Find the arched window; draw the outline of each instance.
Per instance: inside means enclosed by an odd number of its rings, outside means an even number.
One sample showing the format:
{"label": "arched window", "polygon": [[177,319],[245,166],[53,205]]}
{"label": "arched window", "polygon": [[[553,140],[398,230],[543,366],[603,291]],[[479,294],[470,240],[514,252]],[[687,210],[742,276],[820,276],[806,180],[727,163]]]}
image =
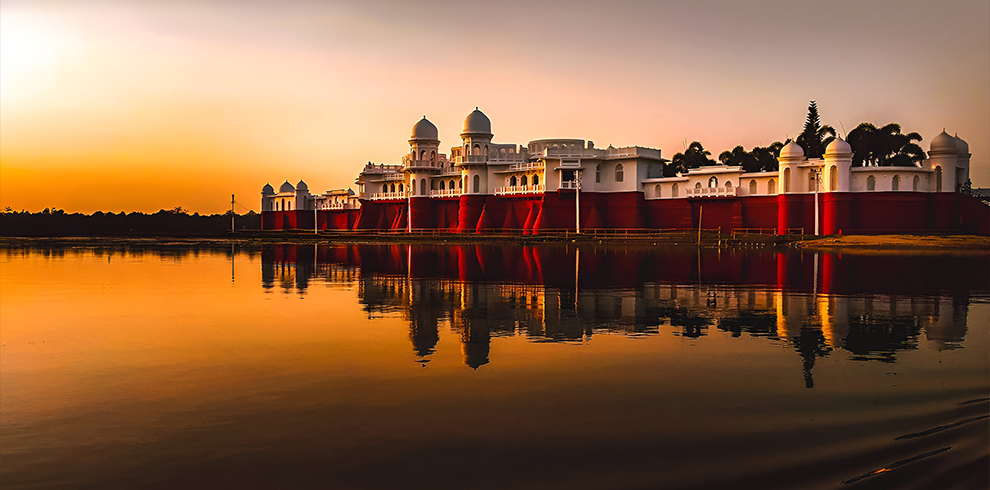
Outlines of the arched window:
{"label": "arched window", "polygon": [[400,192],[400,193],[404,191],[404,187],[402,183],[401,182],[398,186],[398,192]]}
{"label": "arched window", "polygon": [[672,186],[671,195],[671,197],[675,197],[674,198],[678,197],[679,190],[678,189],[678,184],[674,183]]}
{"label": "arched window", "polygon": [[458,189],[463,189],[463,179],[459,179],[458,181],[457,179],[457,185]]}
{"label": "arched window", "polygon": [[532,177],[532,185],[537,186],[539,185],[539,178],[538,174],[534,174]]}
{"label": "arched window", "polygon": [[425,156],[426,154],[425,150],[421,150],[420,153],[420,160],[425,160]]}
{"label": "arched window", "polygon": [[288,210],[292,210],[292,203],[290,200],[288,203]]}
{"label": "arched window", "polygon": [[473,192],[476,193],[480,193],[480,176],[476,174],[473,178]]}
{"label": "arched window", "polygon": [[791,172],[790,168],[785,168],[783,175],[783,191],[786,193],[790,192],[790,177]]}
{"label": "arched window", "polygon": [[480,145],[476,144],[475,144],[473,148],[473,150],[472,154],[475,155],[480,155],[481,153],[481,149]]}
{"label": "arched window", "polygon": [[829,171],[829,185],[830,191],[837,191],[838,185],[838,171],[836,165],[831,165]]}
{"label": "arched window", "polygon": [[391,192],[394,193],[396,192],[396,188],[394,183],[392,184],[391,185]]}
{"label": "arched window", "polygon": [[656,198],[660,198],[662,194],[661,189],[662,191],[662,186],[659,184],[658,183],[655,187],[654,192]]}
{"label": "arched window", "polygon": [[517,185],[517,180],[515,176],[511,176],[509,180],[509,183],[510,187],[513,187]]}
{"label": "arched window", "polygon": [[615,182],[623,182],[623,165],[621,164],[617,164],[615,168]]}
{"label": "arched window", "polygon": [[894,175],[892,179],[892,191],[899,191],[900,183],[900,178],[898,175]]}
{"label": "arched window", "polygon": [[772,195],[776,195],[778,190],[776,182],[772,179],[771,178],[768,182],[767,187],[767,194]]}
{"label": "arched window", "polygon": [[452,190],[455,188],[455,182],[452,178],[449,182],[449,184],[448,188]]}
{"label": "arched window", "polygon": [[717,177],[713,176],[708,180],[708,187],[711,188],[717,188],[718,186],[718,181]]}
{"label": "arched window", "polygon": [[601,166],[599,163],[597,166],[596,164],[595,175],[595,182],[600,184],[601,180]]}
{"label": "arched window", "polygon": [[520,182],[519,182],[521,186],[526,186],[528,182],[527,176],[525,175],[524,175],[520,177]]}
{"label": "arched window", "polygon": [[484,148],[484,156],[486,156],[486,158],[489,154],[489,150],[488,145],[485,145]]}
{"label": "arched window", "polygon": [[702,184],[699,182],[698,181],[695,185],[695,189],[700,189],[702,188]]}
{"label": "arched window", "polygon": [[726,181],[725,184],[725,190],[731,192],[733,187],[731,181]]}
{"label": "arched window", "polygon": [[756,180],[751,180],[749,184],[749,193],[750,195],[754,195],[758,193],[757,184]]}
{"label": "arched window", "polygon": [[506,155],[506,149],[504,148],[503,147],[500,151],[500,154],[504,159]]}
{"label": "arched window", "polygon": [[420,180],[420,195],[426,196],[425,195],[427,194],[426,189],[427,191],[427,186],[425,178]]}
{"label": "arched window", "polygon": [[943,182],[942,174],[942,170],[941,166],[937,166],[936,169],[936,192],[941,192],[942,190],[942,180]]}
{"label": "arched window", "polygon": [[915,175],[913,179],[913,183],[912,188],[913,191],[918,191],[919,189],[920,180],[919,176]]}
{"label": "arched window", "polygon": [[441,180],[439,183],[439,190],[445,190],[445,182]]}
{"label": "arched window", "polygon": [[470,145],[466,144],[464,146],[464,156],[470,155],[470,151],[469,146]]}
{"label": "arched window", "polygon": [[430,159],[431,163],[435,163],[436,159],[436,151],[434,150],[432,151],[431,152]]}
{"label": "arched window", "polygon": [[388,191],[388,184],[383,184],[382,187],[382,193],[387,193]]}
{"label": "arched window", "polygon": [[870,174],[867,178],[867,190],[870,191],[874,191],[876,187],[876,180],[874,176]]}

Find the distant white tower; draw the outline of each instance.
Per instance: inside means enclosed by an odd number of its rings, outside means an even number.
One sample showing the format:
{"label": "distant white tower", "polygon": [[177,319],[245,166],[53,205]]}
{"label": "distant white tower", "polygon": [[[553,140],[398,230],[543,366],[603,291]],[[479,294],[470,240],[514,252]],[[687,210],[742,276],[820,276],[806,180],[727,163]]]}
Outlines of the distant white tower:
{"label": "distant white tower", "polygon": [[489,149],[493,135],[491,131],[491,123],[488,117],[477,108],[466,117],[461,135],[462,140],[464,157],[459,165],[462,170],[462,177],[465,183],[465,192],[472,194],[489,194],[487,181],[488,173],[486,168],[490,149]]}

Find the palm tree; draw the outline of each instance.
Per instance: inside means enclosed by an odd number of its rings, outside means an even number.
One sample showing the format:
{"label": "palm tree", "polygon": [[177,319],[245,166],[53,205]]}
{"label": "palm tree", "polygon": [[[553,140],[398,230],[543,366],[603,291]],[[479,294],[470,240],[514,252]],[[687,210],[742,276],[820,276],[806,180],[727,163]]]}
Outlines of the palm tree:
{"label": "palm tree", "polygon": [[704,149],[703,145],[697,141],[693,141],[683,153],[678,153],[673,156],[671,162],[664,167],[664,176],[673,176],[677,173],[685,173],[689,169],[716,164],[717,162],[709,158],[711,152]]}
{"label": "palm tree", "polygon": [[804,149],[806,158],[820,158],[824,155],[826,146],[836,138],[836,132],[830,125],[821,125],[816,102],[811,100],[808,109],[808,115],[803,132],[797,137],[796,142]]}
{"label": "palm tree", "polygon": [[737,146],[730,151],[724,151],[719,156],[719,161],[725,165],[741,166],[745,172],[753,172],[776,171],[778,168],[777,157],[784,144],[778,141],[767,147],[761,147],[757,146],[748,152],[741,146]]}
{"label": "palm tree", "polygon": [[901,126],[896,123],[891,123],[879,128],[871,123],[860,123],[848,136],[849,143],[853,151],[852,166],[916,166],[925,158],[925,154],[921,147],[915,143],[923,140],[919,133],[913,132],[906,134],[901,134]]}

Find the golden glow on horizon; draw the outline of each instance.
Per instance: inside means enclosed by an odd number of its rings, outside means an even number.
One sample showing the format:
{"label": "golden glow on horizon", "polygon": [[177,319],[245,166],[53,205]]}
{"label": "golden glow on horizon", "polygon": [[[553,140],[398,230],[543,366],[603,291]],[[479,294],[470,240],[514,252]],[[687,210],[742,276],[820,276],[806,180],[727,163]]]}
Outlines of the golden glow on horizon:
{"label": "golden glow on horizon", "polygon": [[[885,10],[868,5],[844,27],[820,26],[821,38],[835,40],[835,59],[846,63],[841,76],[777,68],[804,55],[791,40],[800,33],[788,22],[763,23],[765,30],[746,38],[712,36],[710,32],[729,32],[738,19],[792,16],[803,19],[832,14],[833,7],[803,6],[782,10],[770,4],[723,5],[723,17],[676,5],[628,6],[587,10],[535,2],[514,23],[477,25],[477,5],[456,9],[398,4],[379,10],[360,4],[293,3],[277,9],[257,3],[241,7],[153,2],[115,5],[35,4],[13,0],[0,6],[0,206],[34,211],[53,206],[71,211],[152,211],[180,206],[203,213],[224,212],[233,192],[246,207],[257,210],[261,185],[304,179],[315,192],[350,186],[365,161],[395,163],[407,150],[405,139],[412,124],[425,113],[438,126],[443,149],[456,145],[462,118],[477,105],[492,119],[496,142],[523,144],[542,137],[590,138],[600,146],[636,144],[661,148],[666,158],[683,149],[684,143],[699,139],[715,155],[738,144],[750,147],[795,136],[803,124],[808,100],[817,99],[824,123],[849,131],[860,121],[895,122],[926,137],[923,147],[944,127],[968,140],[973,154],[971,175],[976,186],[990,186],[990,113],[990,62],[986,52],[990,31],[979,15],[990,6],[960,2],[942,6],[938,22],[956,22],[937,51],[920,42],[910,28],[871,28],[861,47],[850,44],[848,30],[859,32]],[[581,28],[551,36],[544,30],[546,18],[556,18]],[[906,47],[903,51],[876,53],[872,35]],[[923,3],[902,6],[906,15],[921,17],[932,7]],[[907,79],[897,71],[906,66],[925,66]],[[439,31],[452,42],[437,42]],[[974,55],[942,56],[947,51]]]}

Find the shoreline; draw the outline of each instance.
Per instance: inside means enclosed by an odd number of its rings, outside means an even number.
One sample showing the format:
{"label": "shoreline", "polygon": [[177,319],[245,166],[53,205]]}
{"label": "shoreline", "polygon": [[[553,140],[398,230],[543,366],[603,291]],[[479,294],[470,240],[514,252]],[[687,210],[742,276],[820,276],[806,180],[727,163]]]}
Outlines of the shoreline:
{"label": "shoreline", "polygon": [[529,236],[511,235],[440,234],[382,234],[360,233],[336,234],[311,234],[292,232],[232,233],[208,236],[186,235],[162,236],[136,235],[61,237],[54,236],[34,237],[0,237],[0,245],[33,245],[92,246],[120,244],[168,246],[191,245],[207,245],[322,244],[491,244],[508,243],[524,245],[551,243],[583,243],[600,245],[693,246],[737,249],[758,248],[780,248],[804,251],[821,251],[845,253],[917,253],[928,254],[977,252],[990,254],[990,237],[971,235],[850,235],[820,237],[808,236],[745,235],[721,235],[705,232],[699,238],[697,232],[688,232],[641,235],[590,235],[578,234]]}

